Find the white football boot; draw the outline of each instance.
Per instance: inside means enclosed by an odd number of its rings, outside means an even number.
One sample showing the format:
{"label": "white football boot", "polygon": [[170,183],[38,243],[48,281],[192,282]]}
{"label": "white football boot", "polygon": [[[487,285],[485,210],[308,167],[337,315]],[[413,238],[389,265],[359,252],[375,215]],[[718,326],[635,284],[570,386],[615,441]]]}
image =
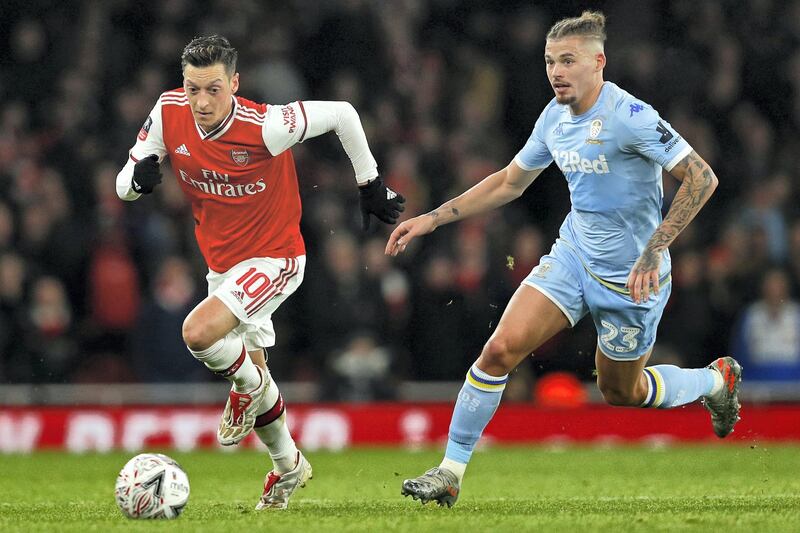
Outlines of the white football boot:
{"label": "white football boot", "polygon": [[256,366],[260,376],[260,385],[249,393],[236,393],[232,387],[221,419],[217,435],[219,443],[225,446],[237,444],[247,436],[253,429],[257,415],[257,411],[265,396],[269,384],[262,369]]}
{"label": "white football boot", "polygon": [[297,488],[304,487],[307,481],[313,477],[312,467],[300,451],[297,451],[297,462],[295,468],[290,471],[283,474],[278,474],[272,470],[266,475],[263,492],[255,508],[256,510],[273,509],[286,509],[290,498]]}

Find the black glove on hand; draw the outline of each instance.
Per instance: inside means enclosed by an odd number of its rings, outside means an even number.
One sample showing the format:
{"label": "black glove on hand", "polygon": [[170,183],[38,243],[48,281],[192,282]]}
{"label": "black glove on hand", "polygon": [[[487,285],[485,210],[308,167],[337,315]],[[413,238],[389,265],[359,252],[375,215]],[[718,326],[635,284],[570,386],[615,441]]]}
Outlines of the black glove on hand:
{"label": "black glove on hand", "polygon": [[362,229],[365,231],[369,229],[370,223],[370,214],[374,215],[380,220],[388,224],[395,224],[399,216],[400,212],[404,211],[404,206],[402,205],[405,201],[404,197],[385,186],[380,175],[368,184],[359,188],[360,209],[362,214]]}
{"label": "black glove on hand", "polygon": [[159,169],[158,155],[151,155],[135,163],[131,185],[134,191],[141,194],[148,194],[152,192],[156,185],[160,184],[162,179],[162,175]]}

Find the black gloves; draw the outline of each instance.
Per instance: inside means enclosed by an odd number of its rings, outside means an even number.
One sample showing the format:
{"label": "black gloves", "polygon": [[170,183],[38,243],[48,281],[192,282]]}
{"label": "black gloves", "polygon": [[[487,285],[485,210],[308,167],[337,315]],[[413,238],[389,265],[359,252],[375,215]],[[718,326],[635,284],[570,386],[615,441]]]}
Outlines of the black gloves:
{"label": "black gloves", "polygon": [[359,194],[360,208],[362,215],[362,230],[367,231],[370,225],[370,214],[374,215],[380,220],[388,224],[395,224],[400,214],[405,209],[402,205],[405,201],[403,196],[386,187],[380,175],[368,184],[359,188]]}
{"label": "black gloves", "polygon": [[136,193],[145,194],[151,193],[156,185],[160,184],[162,179],[162,175],[159,169],[158,155],[150,155],[135,163],[131,186]]}

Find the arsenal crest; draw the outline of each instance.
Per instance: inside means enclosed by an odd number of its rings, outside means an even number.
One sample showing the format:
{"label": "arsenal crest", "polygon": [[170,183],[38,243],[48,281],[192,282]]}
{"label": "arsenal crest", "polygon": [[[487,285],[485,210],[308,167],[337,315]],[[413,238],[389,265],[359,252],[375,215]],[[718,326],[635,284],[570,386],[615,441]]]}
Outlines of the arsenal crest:
{"label": "arsenal crest", "polygon": [[243,167],[247,165],[249,161],[249,154],[246,149],[232,149],[230,152],[233,161],[238,165]]}

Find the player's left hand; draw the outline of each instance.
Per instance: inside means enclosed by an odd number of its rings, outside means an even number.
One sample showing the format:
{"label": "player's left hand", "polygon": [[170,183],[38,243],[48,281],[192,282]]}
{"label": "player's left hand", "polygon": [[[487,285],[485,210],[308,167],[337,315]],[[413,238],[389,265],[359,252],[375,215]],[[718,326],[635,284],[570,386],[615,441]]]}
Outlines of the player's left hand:
{"label": "player's left hand", "polygon": [[374,180],[359,188],[359,194],[360,208],[362,215],[362,230],[367,231],[370,225],[370,214],[374,215],[380,220],[388,224],[395,224],[398,218],[400,213],[404,211],[404,206],[405,200],[403,196],[386,187],[381,177],[377,176]]}
{"label": "player's left hand", "polygon": [[631,297],[637,305],[648,300],[650,296],[651,288],[654,294],[659,294],[659,279],[660,265],[662,257],[662,253],[645,248],[628,277],[626,285],[630,292]]}

